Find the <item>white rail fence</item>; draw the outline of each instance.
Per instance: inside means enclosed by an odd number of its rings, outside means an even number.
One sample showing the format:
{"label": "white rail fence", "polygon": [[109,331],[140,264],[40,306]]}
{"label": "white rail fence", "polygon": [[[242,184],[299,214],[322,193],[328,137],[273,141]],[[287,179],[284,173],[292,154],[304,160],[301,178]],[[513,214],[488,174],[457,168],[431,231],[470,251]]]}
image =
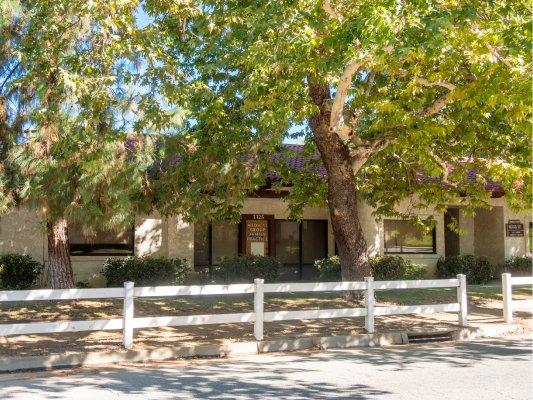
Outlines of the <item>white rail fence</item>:
{"label": "white rail fence", "polygon": [[533,285],[533,277],[512,277],[510,273],[502,273],[502,285],[503,307],[503,317],[505,322],[511,323],[513,320],[513,309],[527,309],[531,312],[533,309],[533,300],[513,300],[512,295],[512,287],[519,285]]}
{"label": "white rail fence", "polygon": [[[467,326],[467,303],[466,280],[465,275],[458,275],[456,279],[385,281],[374,281],[372,277],[366,278],[364,282],[277,283],[267,284],[261,279],[256,279],[253,284],[135,287],[133,282],[124,282],[124,288],[35,290],[0,291],[0,302],[13,302],[110,298],[123,298],[123,318],[74,321],[35,322],[28,323],[0,324],[0,336],[102,330],[123,330],[123,347],[130,349],[133,344],[134,329],[159,327],[233,323],[254,323],[254,335],[257,340],[263,340],[263,326],[264,322],[295,320],[365,317],[365,329],[370,333],[374,333],[374,317],[379,316],[399,314],[417,314],[443,312],[457,312],[459,325]],[[166,297],[220,295],[234,295],[237,294],[254,294],[254,312],[179,316],[134,317],[134,299],[145,297]],[[365,306],[360,308],[324,309],[264,312],[264,293],[322,292],[337,292],[339,291],[365,291]],[[418,305],[381,307],[375,306],[374,291],[379,290],[390,290],[440,288],[457,287],[457,302],[445,304]]]}

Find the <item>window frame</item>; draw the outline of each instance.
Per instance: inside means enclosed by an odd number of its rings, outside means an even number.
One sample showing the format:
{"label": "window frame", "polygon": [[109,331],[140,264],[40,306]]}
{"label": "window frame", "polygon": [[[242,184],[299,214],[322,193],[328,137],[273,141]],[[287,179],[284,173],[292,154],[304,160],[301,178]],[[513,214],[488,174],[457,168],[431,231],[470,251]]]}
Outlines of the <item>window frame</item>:
{"label": "window frame", "polygon": [[[116,256],[122,256],[126,257],[135,255],[135,227],[133,226],[129,229],[131,232],[131,239],[130,243],[124,244],[100,243],[72,243],[69,238],[69,255],[74,257],[83,256],[81,257]],[[116,252],[112,251],[106,252],[97,252],[84,250],[84,248],[91,248],[96,246],[107,246],[117,248],[121,248],[122,247],[130,251],[126,252]],[[79,249],[81,250],[75,250],[75,248]],[[76,251],[81,251],[79,253]],[[128,229],[125,229],[126,232]]]}
{"label": "window frame", "polygon": [[386,240],[385,221],[402,221],[409,222],[409,220],[399,219],[387,218],[389,219],[383,219],[383,250],[384,254],[399,254],[397,255],[406,254],[414,254],[418,255],[423,254],[421,255],[437,254],[437,244],[436,229],[436,225],[431,229],[432,245],[432,252],[402,251],[387,251]]}
{"label": "window frame", "polygon": [[526,250],[526,254],[530,254],[529,255],[533,254],[533,221],[529,221],[529,223],[527,225],[527,237]]}
{"label": "window frame", "polygon": [[[298,236],[299,240],[298,261],[297,263],[284,263],[283,265],[293,267],[297,267],[299,271],[299,279],[301,280],[303,276],[303,266],[314,265],[309,263],[303,263],[303,226],[302,222],[307,221],[317,221],[323,223],[324,235],[324,257],[328,257],[328,248],[329,240],[328,236],[329,226],[329,221],[326,219],[304,219],[300,221],[296,221],[288,219],[282,219],[270,218],[269,221],[270,236],[273,244],[269,246],[269,252],[268,256],[276,258],[276,237],[275,233],[277,221],[290,221],[298,223]],[[212,226],[211,222],[208,226],[208,255],[209,263],[207,266],[210,270],[213,265],[213,253],[212,249],[213,243]],[[241,215],[241,220],[238,225],[238,255],[243,255],[243,219]],[[195,260],[194,265],[195,268],[206,267],[203,263],[196,263]],[[249,214],[243,214],[246,216]]]}
{"label": "window frame", "polygon": [[[297,221],[286,219],[275,219],[274,224],[278,221],[292,221],[298,223],[299,253],[299,259],[298,263],[284,263],[281,265],[292,267],[298,267],[299,280],[303,280],[303,267],[313,265],[313,264],[303,262],[303,221],[317,221],[323,223],[324,235],[324,258],[328,257],[328,227],[329,221],[326,219],[304,219]],[[276,245],[276,243],[273,244]]]}

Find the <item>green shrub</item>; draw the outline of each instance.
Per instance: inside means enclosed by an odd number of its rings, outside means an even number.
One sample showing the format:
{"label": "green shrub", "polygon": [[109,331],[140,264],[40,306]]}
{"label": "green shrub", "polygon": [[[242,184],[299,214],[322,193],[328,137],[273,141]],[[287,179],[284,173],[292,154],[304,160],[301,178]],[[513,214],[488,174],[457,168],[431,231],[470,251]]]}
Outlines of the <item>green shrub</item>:
{"label": "green shrub", "polygon": [[422,279],[424,278],[427,272],[427,266],[425,265],[417,264],[410,262],[409,262],[406,267],[405,275],[405,279],[409,279],[413,280]]}
{"label": "green shrub", "polygon": [[[399,256],[378,256],[370,260],[374,278],[377,280],[390,280],[413,279],[421,279],[424,275],[427,268],[423,265],[415,264]],[[341,274],[340,261],[338,256],[331,257],[315,261],[315,267],[320,271],[320,280],[341,280]]]}
{"label": "green shrub", "polygon": [[14,290],[31,289],[35,284],[42,270],[42,264],[38,262],[28,255],[18,254],[2,254],[0,257],[0,287],[4,289]]}
{"label": "green shrub", "polygon": [[477,257],[472,255],[459,255],[446,258],[440,258],[437,263],[437,273],[440,278],[450,278],[454,277],[458,274],[466,274],[468,284],[484,284],[490,282],[494,276],[494,268],[490,260],[482,256]]}
{"label": "green shrub", "polygon": [[236,282],[252,282],[256,278],[261,278],[268,282],[274,281],[279,277],[281,265],[279,261],[272,257],[253,255],[245,255],[236,257],[226,257],[222,259],[219,265],[213,267],[212,272],[213,279],[217,282],[231,283]]}
{"label": "green shrub", "polygon": [[501,273],[506,272],[514,274],[529,276],[533,275],[533,265],[531,256],[515,256],[506,260],[504,265],[501,268]]}
{"label": "green shrub", "polygon": [[167,258],[135,257],[123,258],[110,258],[105,261],[103,267],[102,274],[106,278],[108,287],[122,286],[124,281],[133,281],[136,286],[148,286],[183,283],[189,271],[186,260],[175,258]]}
{"label": "green shrub", "polygon": [[493,265],[489,259],[485,257],[481,256],[475,258],[474,262],[471,266],[469,271],[466,272],[467,277],[467,281],[472,284],[485,284],[489,282],[494,279],[494,273],[495,269]]}
{"label": "green shrub", "polygon": [[332,257],[321,259],[315,261],[314,265],[318,270],[320,274],[320,279],[326,281],[337,281],[341,280],[341,273],[340,260],[338,256],[332,256]]}
{"label": "green shrub", "polygon": [[414,279],[421,279],[424,275],[426,271],[426,267],[423,265],[415,264],[408,260],[407,260],[400,256],[379,256],[372,259],[371,263],[373,274],[375,280],[391,280]]}
{"label": "green shrub", "polygon": [[212,279],[210,277],[209,268],[205,267],[200,270],[191,270],[187,275],[183,283],[186,285],[204,285],[208,284],[213,283]]}
{"label": "green shrub", "polygon": [[445,258],[443,257],[439,258],[437,265],[437,273],[438,277],[443,278],[452,278],[459,274],[465,274],[470,269],[470,265],[474,262],[476,256],[470,255],[458,255]]}

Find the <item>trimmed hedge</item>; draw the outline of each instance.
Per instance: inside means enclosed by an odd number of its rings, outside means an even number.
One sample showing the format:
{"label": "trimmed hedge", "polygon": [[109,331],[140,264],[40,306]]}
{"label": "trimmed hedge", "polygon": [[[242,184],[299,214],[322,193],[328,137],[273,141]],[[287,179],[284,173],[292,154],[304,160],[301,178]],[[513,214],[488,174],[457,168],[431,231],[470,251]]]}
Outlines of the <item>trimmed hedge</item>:
{"label": "trimmed hedge", "polygon": [[272,257],[253,255],[244,255],[236,257],[226,257],[222,259],[219,265],[213,266],[212,273],[213,281],[218,282],[230,283],[237,282],[252,282],[256,278],[261,278],[268,282],[274,281],[278,279],[280,274],[281,264],[279,261]]}
{"label": "trimmed hedge", "polygon": [[[373,258],[370,262],[372,267],[373,275],[376,280],[391,280],[414,279],[421,279],[424,275],[427,268],[423,265],[415,264],[399,256],[379,256]],[[341,273],[340,260],[338,256],[331,257],[315,261],[315,267],[320,271],[320,279],[327,280],[341,280]]]}
{"label": "trimmed hedge", "polygon": [[531,256],[515,256],[506,260],[504,264],[501,268],[501,273],[506,272],[514,274],[529,276],[533,275],[533,261]]}
{"label": "trimmed hedge", "polygon": [[2,254],[0,257],[0,288],[11,290],[20,290],[33,288],[42,270],[43,265],[32,258],[31,256],[22,254]]}
{"label": "trimmed hedge", "polygon": [[340,261],[339,256],[333,256],[331,257],[322,259],[314,261],[314,265],[318,270],[320,274],[320,279],[326,281],[335,281],[341,279],[341,272]]}
{"label": "trimmed hedge", "polygon": [[108,287],[123,286],[123,282],[128,281],[133,281],[136,286],[148,286],[183,283],[190,270],[186,260],[175,258],[167,258],[137,257],[136,256],[124,258],[108,258],[104,263],[102,273],[106,279]]}
{"label": "trimmed hedge", "polygon": [[488,258],[481,256],[477,257],[473,255],[459,255],[446,258],[440,258],[437,263],[437,273],[440,278],[452,278],[459,274],[466,274],[468,284],[484,284],[490,282],[494,277],[494,267]]}
{"label": "trimmed hedge", "polygon": [[414,279],[421,279],[424,275],[426,271],[426,266],[412,263],[411,261],[399,256],[379,256],[372,259],[371,263],[373,274],[375,280],[401,280],[405,279],[409,280]]}

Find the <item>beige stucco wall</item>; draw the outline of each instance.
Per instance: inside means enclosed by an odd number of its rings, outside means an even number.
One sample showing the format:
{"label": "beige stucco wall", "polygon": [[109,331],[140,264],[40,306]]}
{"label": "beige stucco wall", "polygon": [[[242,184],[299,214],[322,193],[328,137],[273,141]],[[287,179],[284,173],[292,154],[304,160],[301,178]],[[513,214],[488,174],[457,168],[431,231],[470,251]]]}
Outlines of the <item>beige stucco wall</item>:
{"label": "beige stucco wall", "polygon": [[[472,217],[465,214],[464,210],[460,208],[459,224],[463,232],[459,237],[461,254],[470,254],[488,256],[497,264],[501,263],[505,260],[513,256],[519,256],[529,254],[528,244],[529,224],[532,220],[531,211],[516,212],[510,209],[506,202],[504,197],[489,199],[489,205],[493,207],[491,210],[480,209],[476,211],[476,216]],[[506,237],[505,225],[510,219],[519,220],[524,224],[524,237]]]}
{"label": "beige stucco wall", "polygon": [[461,254],[474,254],[475,248],[474,223],[475,217],[466,214],[464,209],[460,207],[459,212],[459,226],[462,232],[459,236],[459,249]]}
{"label": "beige stucco wall", "polygon": [[[523,212],[516,212],[510,209],[505,203],[503,198],[498,199],[494,199],[494,205],[504,205],[503,213],[504,225],[502,228],[504,232],[504,250],[506,259],[515,256],[530,254],[528,246],[529,228],[529,224],[533,221],[531,211]],[[524,237],[505,237],[505,224],[511,219],[520,220],[524,225]]]}
{"label": "beige stucco wall", "polygon": [[505,229],[501,228],[505,226],[503,208],[502,206],[496,206],[491,209],[478,209],[474,218],[474,254],[486,256],[495,264],[502,264],[505,260]]}
{"label": "beige stucco wall", "polygon": [[[173,224],[157,215],[137,216],[135,223],[135,236],[134,251],[136,255],[173,256],[186,258],[192,262],[193,258],[193,231],[191,226],[182,222],[179,218],[172,218]],[[47,263],[47,246],[45,229],[37,213],[25,208],[20,208],[0,217],[0,253],[7,253],[12,252],[28,254],[42,263]],[[109,256],[72,256],[71,259],[75,282],[82,281],[88,281],[91,286],[102,286],[105,282],[100,273],[103,263]],[[168,242],[169,236],[175,244],[169,252],[168,248]]]}
{"label": "beige stucco wall", "polygon": [[[433,276],[436,270],[436,264],[439,258],[443,256],[445,251],[444,238],[444,214],[437,212],[432,208],[420,209],[413,208],[413,204],[417,203],[416,198],[406,200],[399,204],[398,211],[405,213],[409,213],[417,215],[422,218],[426,218],[432,216],[436,222],[435,226],[436,234],[436,253],[406,254],[397,254],[402,257],[411,261],[417,264],[422,264],[427,266],[427,276]],[[384,233],[383,220],[376,221],[371,215],[372,209],[368,206],[368,210],[360,214],[370,221],[367,225],[363,225],[363,229],[372,229],[372,236],[374,239],[374,244],[379,250],[373,254],[384,254]],[[368,235],[370,235],[367,231],[367,243],[369,243]],[[375,221],[372,227],[371,220]]]}
{"label": "beige stucco wall", "polygon": [[[134,254],[141,256],[167,256],[167,220],[155,214],[151,215],[136,216],[134,227]],[[91,256],[72,256],[71,258],[74,277],[75,282],[86,281],[92,286],[101,286],[105,285],[105,279],[100,275],[104,261],[110,256],[89,255]],[[122,256],[115,256],[119,258]]]}
{"label": "beige stucco wall", "polygon": [[24,208],[20,208],[0,217],[0,253],[19,253],[28,254],[38,261],[45,262],[47,244],[46,243],[45,228],[40,219],[37,213]]}
{"label": "beige stucco wall", "polygon": [[167,257],[186,259],[192,270],[194,261],[194,229],[192,224],[185,221],[179,216],[168,217],[167,224]]}
{"label": "beige stucco wall", "polygon": [[[241,214],[263,214],[274,215],[274,219],[288,219],[289,215],[288,210],[287,203],[281,199],[277,198],[249,198],[244,202]],[[328,211],[326,208],[312,207],[306,207],[303,212],[302,219],[307,219],[330,220]],[[332,228],[330,223],[328,223],[328,255],[332,256],[335,252],[335,246]]]}
{"label": "beige stucco wall", "polygon": [[[460,210],[460,226],[465,232],[460,238],[460,253],[476,254],[476,243],[483,243],[487,248],[500,246],[503,239],[503,249],[498,261],[504,258],[528,253],[528,235],[529,223],[532,219],[530,212],[516,213],[509,209],[504,199],[491,199],[491,205],[502,207],[503,224],[500,220],[497,235],[494,235],[494,226],[478,222],[487,216],[479,214],[477,228],[475,218],[468,217]],[[146,255],[185,258],[192,267],[194,260],[194,226],[178,216],[166,218],[154,214],[145,216],[138,216],[135,221],[135,243],[134,250],[136,255]],[[43,263],[47,261],[46,236],[42,222],[36,213],[23,208],[0,217],[0,253],[17,252],[29,254]],[[383,254],[384,248],[383,222],[375,219],[372,215],[372,208],[362,201],[358,203],[359,216],[370,255]],[[428,275],[433,273],[438,258],[444,255],[444,215],[430,208],[414,211],[423,218],[432,214],[436,221],[436,254],[406,254],[402,256],[416,263],[426,264],[428,268]],[[72,263],[76,281],[86,281],[95,286],[104,284],[100,272],[107,256],[72,256]],[[245,201],[242,214],[271,214],[277,219],[288,219],[287,205],[283,200],[274,198],[250,198]],[[524,237],[505,237],[505,224],[510,219],[519,219],[524,223],[525,231]],[[305,208],[302,219],[319,219],[330,220],[327,208]],[[328,222],[328,254],[333,256],[335,247],[331,224]],[[403,202],[398,209],[405,211],[411,209],[412,202]]]}
{"label": "beige stucco wall", "polygon": [[[359,217],[367,245],[370,256],[375,256],[384,253],[384,238],[383,221],[377,220],[372,214],[374,209],[365,202],[360,200],[358,206]],[[443,214],[438,213],[431,209],[426,209],[422,210],[416,210],[416,213],[424,217],[432,215],[436,221],[436,254],[406,254],[401,256],[405,258],[419,264],[424,264],[428,266],[428,275],[433,274],[439,257],[444,255],[444,219]],[[281,199],[261,198],[253,198],[247,200],[244,204],[242,214],[273,214],[276,219],[284,219],[288,218],[287,207],[286,203]],[[306,208],[303,213],[302,219],[327,219],[329,222],[329,211],[325,208]],[[328,225],[328,254],[333,256],[335,249],[334,237],[330,222]],[[412,207],[411,202],[407,201],[400,205],[399,209],[405,212]]]}

